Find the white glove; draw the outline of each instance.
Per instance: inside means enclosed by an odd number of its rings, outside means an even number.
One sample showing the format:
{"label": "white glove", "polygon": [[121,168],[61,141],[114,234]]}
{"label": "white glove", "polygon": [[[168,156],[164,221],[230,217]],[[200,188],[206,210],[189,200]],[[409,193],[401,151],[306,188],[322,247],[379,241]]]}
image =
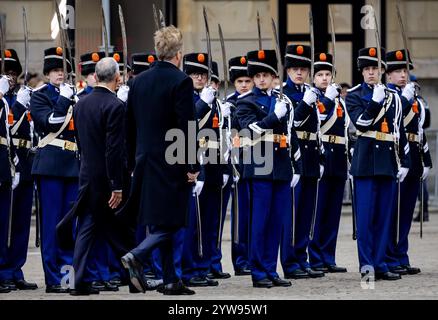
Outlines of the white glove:
{"label": "white glove", "polygon": [[12,182],[12,190],[16,190],[15,189],[18,185],[20,181],[20,173],[18,172],[16,172]]}
{"label": "white glove", "polygon": [[2,76],[1,78],[0,76],[0,94],[2,95],[6,94],[9,90],[10,86],[9,85],[9,81],[7,77],[6,76]]}
{"label": "white glove", "polygon": [[293,174],[293,176],[291,182],[291,188],[294,188],[298,183],[300,179],[300,175],[298,174]]}
{"label": "white glove", "polygon": [[193,188],[193,194],[196,194],[198,197],[202,191],[204,185],[204,181],[196,181],[196,183],[194,187]]}
{"label": "white glove", "polygon": [[424,167],[423,170],[422,176],[422,180],[426,180],[429,174],[431,168],[429,167]]}
{"label": "white glove", "polygon": [[60,86],[60,95],[68,99],[71,99],[74,94],[74,92],[71,86],[65,83],[62,83]]}
{"label": "white glove", "polygon": [[230,116],[231,112],[231,108],[232,104],[228,102],[224,102],[226,103],[220,103],[220,110],[222,114],[223,117],[227,117]]}
{"label": "white glove", "polygon": [[314,88],[309,88],[311,89],[307,89],[304,94],[303,100],[306,104],[310,106],[315,103],[317,99],[317,95],[316,92]]}
{"label": "white glove", "polygon": [[238,183],[240,179],[241,178],[237,175],[234,175],[233,177],[233,181],[234,183]]}
{"label": "white glove", "polygon": [[22,86],[19,90],[17,94],[17,98],[16,100],[22,105],[26,107],[29,103],[31,98],[30,93],[31,95],[31,89],[28,87]]}
{"label": "white glove", "polygon": [[404,182],[403,181],[407,175],[409,170],[408,168],[401,167],[398,172],[397,174],[397,178],[398,178],[400,182]]}
{"label": "white glove", "polygon": [[223,183],[222,188],[225,187],[228,182],[230,176],[226,174],[224,174],[223,177]]}
{"label": "white glove", "polygon": [[287,112],[287,107],[285,102],[281,100],[277,99],[275,106],[274,112],[277,117],[279,120],[285,116]]}
{"label": "white glove", "polygon": [[384,100],[385,96],[385,86],[381,84],[377,84],[376,86],[375,84],[373,91],[372,100],[377,103],[381,103]]}
{"label": "white glove", "polygon": [[129,87],[126,85],[121,85],[117,92],[117,97],[124,102],[126,102],[128,99]]}
{"label": "white glove", "polygon": [[324,166],[322,165],[320,165],[320,177],[321,179],[324,173]]}
{"label": "white glove", "polygon": [[216,91],[213,88],[209,87],[204,87],[202,91],[201,90],[200,99],[203,100],[205,103],[210,104],[214,101]]}
{"label": "white glove", "polygon": [[409,83],[403,88],[402,95],[403,96],[409,101],[414,97],[415,93],[415,85],[413,83]]}
{"label": "white glove", "polygon": [[339,93],[337,89],[337,85],[335,84],[330,84],[326,89],[325,93],[325,97],[326,97],[332,101],[339,95]]}

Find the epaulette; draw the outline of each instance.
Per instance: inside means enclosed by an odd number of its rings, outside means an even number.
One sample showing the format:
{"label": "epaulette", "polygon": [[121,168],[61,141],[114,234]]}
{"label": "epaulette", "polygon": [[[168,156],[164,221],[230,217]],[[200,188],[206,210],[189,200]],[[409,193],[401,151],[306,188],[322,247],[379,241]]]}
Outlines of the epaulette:
{"label": "epaulette", "polygon": [[361,87],[361,84],[360,84],[356,85],[356,86],[351,88],[347,90],[347,92],[351,92],[356,90]]}
{"label": "epaulette", "polygon": [[39,87],[32,90],[34,92],[39,91],[45,88],[46,86],[47,88],[47,84],[44,84]]}
{"label": "epaulette", "polygon": [[252,94],[252,91],[248,91],[248,92],[242,94],[237,97],[239,99],[243,98]]}
{"label": "epaulette", "polygon": [[229,99],[234,96],[235,93],[234,92],[230,94],[227,96],[227,99]]}

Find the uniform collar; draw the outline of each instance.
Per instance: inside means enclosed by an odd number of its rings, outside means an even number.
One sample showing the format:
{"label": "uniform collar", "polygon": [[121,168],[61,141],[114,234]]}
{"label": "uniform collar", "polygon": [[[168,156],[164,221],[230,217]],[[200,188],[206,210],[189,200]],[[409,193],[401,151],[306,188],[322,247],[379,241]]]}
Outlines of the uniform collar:
{"label": "uniform collar", "polygon": [[269,89],[265,91],[266,90],[262,90],[256,87],[253,88],[253,93],[256,95],[264,95],[271,96],[272,92],[272,89]]}
{"label": "uniform collar", "polygon": [[55,93],[59,94],[60,92],[60,91],[59,87],[56,86],[51,83],[47,83],[49,84],[47,85],[49,90]]}
{"label": "uniform collar", "polygon": [[302,85],[298,85],[296,84],[288,77],[286,82],[288,86],[295,90],[295,91],[300,92],[304,92],[304,84]]}
{"label": "uniform collar", "polygon": [[388,83],[387,86],[389,88],[395,90],[399,93],[403,90],[402,89],[401,87],[391,83]]}

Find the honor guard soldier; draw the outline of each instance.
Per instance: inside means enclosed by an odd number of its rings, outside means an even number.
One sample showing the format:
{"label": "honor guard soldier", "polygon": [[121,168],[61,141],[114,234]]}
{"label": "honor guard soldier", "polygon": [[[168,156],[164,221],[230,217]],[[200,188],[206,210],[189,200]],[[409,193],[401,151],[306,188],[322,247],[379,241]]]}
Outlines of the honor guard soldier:
{"label": "honor guard soldier", "polygon": [[92,52],[81,55],[79,64],[80,68],[81,74],[85,79],[87,86],[83,89],[78,92],[77,95],[78,99],[82,98],[91,92],[96,84],[95,73],[95,65],[105,56],[105,52]]}
{"label": "honor guard soldier", "polygon": [[[238,161],[234,161],[234,166],[238,173],[234,172],[234,185],[231,191],[232,195],[231,218],[232,249],[231,256],[235,274],[237,276],[250,275],[249,262],[249,216],[250,210],[249,187],[249,183],[247,179],[243,178],[243,159],[239,136],[231,137],[233,144],[233,148],[239,148],[239,156]],[[229,60],[228,65],[230,82],[235,86],[235,91],[227,97],[227,101],[233,104],[231,115],[232,129],[239,131],[241,129],[236,115],[237,107],[237,97],[254,89],[252,78],[248,76],[247,56],[237,56]],[[237,239],[234,238],[237,234]]]}
{"label": "honor guard soldier", "polygon": [[351,173],[354,178],[354,185],[356,208],[357,240],[360,270],[362,275],[369,273],[377,279],[390,280],[399,280],[401,275],[390,272],[385,261],[385,257],[389,241],[396,241],[390,238],[390,230],[397,204],[397,179],[402,183],[409,169],[409,146],[407,142],[402,119],[402,105],[397,92],[382,85],[379,76],[384,72],[385,64],[385,50],[381,49],[382,64],[380,65],[376,47],[359,49],[358,58],[358,67],[362,74],[364,82],[350,89],[346,97],[346,106],[350,117],[357,130],[357,137],[352,160]]}
{"label": "honor guard soldier", "polygon": [[[223,228],[228,205],[229,198],[233,179],[231,176],[232,171],[232,167],[228,165],[228,172],[223,174],[222,199],[220,220],[218,220],[218,228],[214,230],[213,236],[214,242],[212,245],[212,255],[210,269],[208,275],[209,278],[214,279],[224,279],[232,277],[229,273],[223,272],[222,263],[221,265],[222,253],[221,249]],[[218,66],[217,62],[213,61],[212,62],[211,87],[218,92],[220,88],[221,81],[219,75]],[[222,130],[227,130],[228,126],[227,118],[231,115],[231,103],[228,106],[223,108],[222,112],[220,112],[222,125],[221,129],[221,139],[228,139],[228,136],[224,135]],[[223,142],[223,146],[228,145]],[[224,169],[224,165],[220,169]]]}
{"label": "honor guard soldier", "polygon": [[[34,121],[36,131],[40,137],[32,168],[32,173],[35,177],[39,193],[41,208],[41,248],[46,288],[46,293],[66,293],[67,289],[61,287],[62,268],[72,264],[72,251],[59,248],[56,236],[56,226],[69,210],[77,196],[78,188],[78,178],[79,160],[77,156],[77,147],[74,136],[74,125],[72,117],[74,100],[74,87],[64,82],[67,75],[63,71],[63,49],[58,46],[44,50],[44,74],[48,77],[49,83],[33,91],[30,103],[31,116]],[[70,55],[66,52],[66,58],[67,72],[71,72]]]}
{"label": "honor guard soldier", "polygon": [[[408,173],[405,179],[401,184],[400,189],[400,220],[398,226],[395,218],[391,225],[392,230],[387,252],[386,262],[391,272],[402,274],[416,274],[421,272],[419,268],[411,267],[408,255],[408,237],[416,204],[417,196],[432,166],[432,163],[426,136],[423,129],[425,118],[425,109],[422,101],[416,98],[416,91],[415,84],[408,81],[409,73],[406,62],[408,60],[409,70],[413,69],[413,65],[410,59],[409,51],[407,55],[405,50],[397,50],[386,53],[386,58],[387,66],[386,71],[388,88],[395,90],[401,99],[403,110],[403,123],[409,145],[411,165]],[[398,243],[395,242],[397,231],[399,227],[399,238]]]}
{"label": "honor guard soldier", "polygon": [[157,56],[153,53],[137,53],[131,55],[132,73],[133,77],[135,77],[141,73],[141,72],[149,70],[149,69],[153,63],[157,61]]}
{"label": "honor guard soldier", "polygon": [[31,89],[23,86],[17,91],[17,78],[22,72],[22,67],[16,52],[13,48],[5,51],[5,70],[9,80],[10,87],[8,92],[2,97],[6,100],[10,111],[6,114],[10,125],[10,134],[15,151],[20,163],[20,172],[16,172],[16,184],[13,190],[12,215],[11,220],[6,225],[11,224],[9,233],[10,239],[9,238],[10,245],[7,251],[7,257],[5,263],[0,263],[0,282],[5,286],[11,289],[30,290],[37,289],[37,284],[24,281],[24,276],[22,268],[26,262],[29,238],[34,188],[33,179],[31,175],[31,171],[34,154],[32,147],[34,146],[34,133],[33,122],[28,111]]}
{"label": "honor guard soldier", "polygon": [[332,83],[333,75],[333,56],[328,53],[320,53],[315,55],[314,62],[314,77],[313,82],[318,91],[318,98],[320,106],[319,115],[321,123],[320,127],[321,137],[325,152],[325,169],[319,184],[318,196],[313,238],[310,242],[308,250],[310,266],[314,270],[328,272],[347,272],[346,268],[338,267],[335,260],[336,244],[341,214],[345,184],[347,177],[347,141],[347,133],[349,122],[344,103],[339,96],[339,85]]}
{"label": "honor guard soldier", "polygon": [[281,251],[281,261],[284,273],[286,278],[299,279],[310,277],[314,278],[324,276],[324,272],[312,270],[309,265],[307,252],[309,241],[309,234],[311,230],[312,218],[314,214],[318,184],[318,179],[320,179],[324,170],[322,148],[319,129],[319,111],[317,107],[317,90],[305,84],[311,65],[310,47],[303,45],[290,45],[286,48],[285,65],[288,77],[283,89],[285,94],[292,102],[294,109],[294,124],[300,147],[303,169],[301,176],[297,185],[293,188],[295,212],[295,245],[291,246],[292,239],[290,230],[292,221],[288,218],[284,226]]}
{"label": "honor guard soldier", "polygon": [[276,270],[279,246],[284,222],[290,214],[292,205],[290,188],[293,174],[300,174],[299,148],[292,126],[290,115],[292,107],[278,97],[272,90],[272,82],[277,73],[277,62],[275,50],[248,51],[248,74],[254,81],[254,89],[239,96],[237,102],[237,118],[242,129],[246,129],[248,137],[242,137],[244,149],[243,179],[250,179],[251,197],[250,245],[249,256],[253,287],[268,288],[274,286],[286,287],[292,284],[280,278]]}

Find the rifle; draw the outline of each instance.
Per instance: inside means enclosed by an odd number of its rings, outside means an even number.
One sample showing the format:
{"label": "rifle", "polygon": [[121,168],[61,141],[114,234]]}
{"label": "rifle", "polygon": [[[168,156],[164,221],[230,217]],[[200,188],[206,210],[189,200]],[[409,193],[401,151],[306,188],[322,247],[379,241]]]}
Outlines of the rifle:
{"label": "rifle", "polygon": [[124,64],[123,77],[123,84],[126,84],[127,80],[127,62],[128,58],[127,45],[127,40],[125,24],[123,15],[123,11],[121,5],[118,6],[119,12],[119,17],[121,28],[123,47]]}

